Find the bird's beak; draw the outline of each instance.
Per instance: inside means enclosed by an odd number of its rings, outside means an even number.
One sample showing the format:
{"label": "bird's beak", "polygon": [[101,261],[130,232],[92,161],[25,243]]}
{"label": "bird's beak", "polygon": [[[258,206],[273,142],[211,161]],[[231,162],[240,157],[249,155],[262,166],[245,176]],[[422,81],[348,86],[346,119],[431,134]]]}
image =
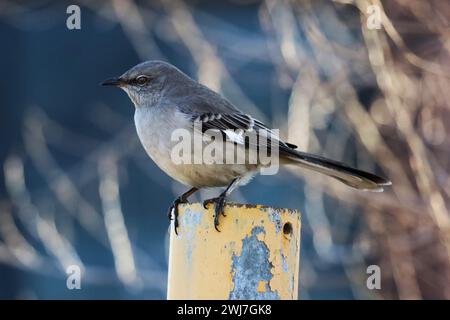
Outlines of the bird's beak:
{"label": "bird's beak", "polygon": [[111,78],[106,80],[101,83],[102,86],[117,86],[119,87],[125,84],[124,81],[120,78]]}

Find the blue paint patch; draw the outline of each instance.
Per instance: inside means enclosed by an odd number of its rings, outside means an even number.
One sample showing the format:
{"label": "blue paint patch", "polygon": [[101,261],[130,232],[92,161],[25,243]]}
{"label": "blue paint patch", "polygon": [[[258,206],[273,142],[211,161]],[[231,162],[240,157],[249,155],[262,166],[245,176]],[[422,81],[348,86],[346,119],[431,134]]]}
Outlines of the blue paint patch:
{"label": "blue paint patch", "polygon": [[284,272],[288,272],[288,267],[286,258],[281,252],[280,255],[281,253],[282,263],[282,267]]}
{"label": "blue paint patch", "polygon": [[275,210],[271,209],[269,212],[269,219],[274,223],[277,235],[281,230],[282,226],[281,220],[280,213]]}
{"label": "blue paint patch", "polygon": [[192,265],[192,258],[194,238],[196,228],[200,224],[203,217],[203,211],[198,212],[194,211],[189,208],[186,208],[183,215],[179,217],[180,223],[184,231],[177,236],[180,237],[186,236],[185,237],[187,245],[187,259],[190,265]]}
{"label": "blue paint patch", "polygon": [[[236,300],[250,299],[251,300],[276,300],[280,299],[279,295],[277,291],[272,291],[270,287],[270,281],[273,277],[271,270],[273,266],[269,260],[269,250],[264,242],[258,239],[257,235],[264,232],[263,227],[256,227],[252,229],[251,235],[245,238],[242,242],[242,251],[240,256],[233,255],[232,261],[232,265],[234,289],[230,292],[229,299]],[[266,292],[258,292],[258,286],[261,281],[267,282],[266,287]]]}

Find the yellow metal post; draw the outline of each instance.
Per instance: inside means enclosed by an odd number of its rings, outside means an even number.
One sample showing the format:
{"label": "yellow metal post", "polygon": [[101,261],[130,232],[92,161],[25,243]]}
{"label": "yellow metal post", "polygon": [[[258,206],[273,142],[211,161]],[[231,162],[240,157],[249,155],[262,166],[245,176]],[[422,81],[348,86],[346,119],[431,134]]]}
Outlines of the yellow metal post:
{"label": "yellow metal post", "polygon": [[227,204],[225,208],[226,217],[220,216],[219,232],[215,231],[213,223],[213,205],[209,205],[207,210],[200,203],[180,205],[178,236],[171,227],[170,242],[169,265],[167,299],[174,299],[298,299],[298,283],[301,221],[299,212],[286,209],[277,209],[269,207],[234,204]]}

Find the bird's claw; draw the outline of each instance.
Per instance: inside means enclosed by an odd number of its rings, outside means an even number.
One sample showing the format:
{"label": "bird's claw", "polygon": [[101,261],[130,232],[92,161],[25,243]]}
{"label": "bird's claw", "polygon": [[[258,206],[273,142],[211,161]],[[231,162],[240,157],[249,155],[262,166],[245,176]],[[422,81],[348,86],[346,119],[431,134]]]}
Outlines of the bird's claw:
{"label": "bird's claw", "polygon": [[216,202],[218,198],[210,198],[212,199],[208,199],[203,201],[203,205],[204,209],[209,209],[206,207],[210,204],[212,204],[216,203]]}
{"label": "bird's claw", "polygon": [[225,196],[218,196],[220,197],[205,200],[203,203],[203,208],[207,209],[208,204],[214,203],[215,204],[214,213],[214,226],[217,231],[220,232],[218,228],[219,224],[219,216],[221,215],[226,216],[224,212],[225,200]]}
{"label": "bird's claw", "polygon": [[[174,221],[174,230],[176,235],[178,235],[178,228],[179,224],[178,221],[179,207],[178,209],[179,204],[188,203],[189,203],[186,199],[178,198],[174,200],[172,204],[169,208],[168,211],[168,217],[169,221],[175,220]],[[173,213],[173,219],[172,216],[172,211]]]}

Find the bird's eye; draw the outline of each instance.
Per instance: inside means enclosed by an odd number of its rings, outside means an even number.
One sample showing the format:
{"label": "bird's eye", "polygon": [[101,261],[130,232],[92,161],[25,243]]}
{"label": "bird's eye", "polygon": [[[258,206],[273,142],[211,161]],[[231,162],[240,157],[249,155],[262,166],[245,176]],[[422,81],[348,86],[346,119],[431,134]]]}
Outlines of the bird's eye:
{"label": "bird's eye", "polygon": [[136,77],[136,83],[141,86],[146,84],[151,79],[147,76],[143,75]]}

